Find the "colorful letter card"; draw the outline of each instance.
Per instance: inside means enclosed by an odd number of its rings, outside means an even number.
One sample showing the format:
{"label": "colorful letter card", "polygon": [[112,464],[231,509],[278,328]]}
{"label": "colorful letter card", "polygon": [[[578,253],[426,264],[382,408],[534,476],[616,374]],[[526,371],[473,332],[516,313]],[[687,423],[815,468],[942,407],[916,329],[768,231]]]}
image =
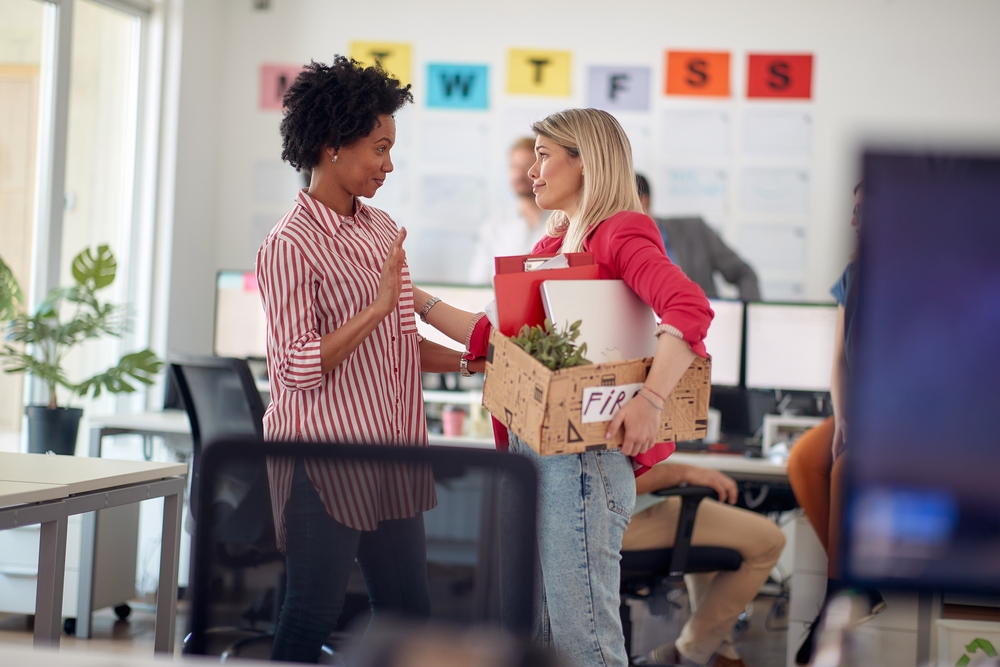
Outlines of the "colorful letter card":
{"label": "colorful letter card", "polygon": [[508,92],[512,94],[522,94],[566,97],[570,95],[571,71],[571,51],[562,51],[519,49],[510,49],[508,59]]}
{"label": "colorful letter card", "polygon": [[411,45],[403,43],[353,41],[350,45],[350,57],[368,66],[380,63],[384,69],[400,81],[400,84],[405,86],[411,82]]}
{"label": "colorful letter card", "polygon": [[280,111],[283,106],[282,102],[285,93],[302,69],[300,65],[262,64],[259,71],[259,109]]}
{"label": "colorful letter card", "polygon": [[650,67],[631,67],[591,66],[588,73],[588,106],[608,110],[623,110],[648,111],[650,103],[649,85],[650,81]]}
{"label": "colorful letter card", "polygon": [[488,65],[469,65],[438,63],[429,63],[427,71],[427,107],[442,108],[482,110],[488,109]]}
{"label": "colorful letter card", "polygon": [[750,54],[748,58],[748,80],[747,97],[752,98],[779,98],[812,99],[811,85],[813,64],[813,55],[776,55]]}
{"label": "colorful letter card", "polygon": [[665,91],[667,95],[730,97],[730,54],[726,52],[709,52],[667,51],[667,58]]}

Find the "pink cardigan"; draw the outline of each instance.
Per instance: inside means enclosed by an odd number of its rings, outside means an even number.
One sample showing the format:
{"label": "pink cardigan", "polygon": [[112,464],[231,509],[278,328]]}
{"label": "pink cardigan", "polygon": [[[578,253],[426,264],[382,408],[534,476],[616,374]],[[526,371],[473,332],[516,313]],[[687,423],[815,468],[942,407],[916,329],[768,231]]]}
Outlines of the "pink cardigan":
{"label": "pink cardigan", "polygon": [[[714,314],[702,289],[668,259],[658,228],[650,217],[637,212],[620,212],[599,223],[584,242],[583,250],[594,253],[595,263],[599,265],[601,279],[622,279],[647,304],[657,313],[662,323],[675,327],[696,354],[702,357],[707,356],[704,339]],[[635,473],[638,477],[656,463],[668,457],[675,449],[674,443],[658,443],[645,453],[635,457]],[[468,359],[486,356],[491,327],[484,317],[477,325],[470,338]],[[533,247],[532,254],[557,254],[563,238],[546,236]],[[497,449],[507,449],[507,429],[494,418],[493,423]]]}

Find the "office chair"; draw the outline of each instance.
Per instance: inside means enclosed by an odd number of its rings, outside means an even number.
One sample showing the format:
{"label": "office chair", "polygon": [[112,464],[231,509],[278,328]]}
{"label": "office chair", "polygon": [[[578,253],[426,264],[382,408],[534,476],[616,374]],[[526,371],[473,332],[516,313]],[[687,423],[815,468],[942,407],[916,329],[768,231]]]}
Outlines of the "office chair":
{"label": "office chair", "polygon": [[[249,465],[263,464],[268,456],[330,460],[337,464],[370,463],[430,466],[437,484],[448,484],[465,476],[482,476],[486,481],[484,494],[497,499],[501,480],[515,502],[516,512],[505,512],[502,559],[495,524],[499,509],[491,503],[494,520],[482,522],[477,533],[475,586],[459,623],[490,627],[498,624],[496,585],[503,564],[503,575],[524,583],[506,592],[503,603],[503,619],[506,630],[522,641],[529,641],[533,626],[533,594],[536,540],[537,474],[529,460],[496,452],[453,447],[413,447],[294,442],[265,442],[245,436],[214,441],[203,453],[199,492],[204,499],[216,486],[216,481],[234,463]],[[218,520],[209,504],[203,502],[198,508],[191,579],[192,593],[190,641],[185,643],[185,653],[208,654],[211,648],[210,630],[218,620],[229,615],[234,604],[233,587],[219,588],[215,583],[225,564],[213,547]],[[441,587],[431,586],[432,595],[444,594]],[[432,598],[432,612],[439,606],[440,598]],[[254,591],[245,592],[244,599],[253,597]]]}
{"label": "office chair", "polygon": [[[269,486],[266,469],[261,462],[234,461],[227,463],[218,473],[211,491],[204,496],[199,493],[202,457],[212,441],[226,436],[245,435],[262,438],[264,406],[247,363],[242,359],[189,355],[171,355],[169,360],[174,382],[190,421],[193,444],[191,507],[193,515],[198,516],[199,503],[208,501],[215,528],[212,539],[217,558],[222,565],[236,572],[246,569],[283,561],[283,556],[277,549],[274,535]],[[257,621],[266,619],[275,625],[283,591],[284,575],[282,571],[273,593],[261,596],[243,616],[250,623],[249,627],[214,628],[215,639],[229,642],[222,651],[223,657],[233,657],[254,649],[257,644],[268,645],[274,636],[257,627]]]}
{"label": "office chair", "polygon": [[676,486],[655,491],[654,495],[666,497],[677,496],[681,497],[681,506],[673,548],[630,551],[622,551],[620,595],[621,599],[620,612],[627,654],[631,657],[632,630],[631,611],[627,601],[631,599],[647,599],[664,586],[683,585],[683,574],[723,571],[735,571],[742,566],[742,556],[738,551],[723,547],[691,546],[691,538],[698,507],[702,499],[708,497],[717,498],[716,492],[712,488],[695,486]]}

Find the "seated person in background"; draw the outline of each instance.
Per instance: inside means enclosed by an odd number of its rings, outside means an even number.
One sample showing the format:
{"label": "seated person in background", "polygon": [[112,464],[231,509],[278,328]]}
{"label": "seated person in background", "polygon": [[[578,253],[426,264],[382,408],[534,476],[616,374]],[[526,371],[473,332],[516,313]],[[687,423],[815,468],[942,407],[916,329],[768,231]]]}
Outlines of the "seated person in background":
{"label": "seated person in background", "polygon": [[529,254],[534,246],[545,234],[549,212],[538,207],[532,188],[533,183],[526,173],[535,161],[533,137],[522,137],[512,145],[509,155],[509,177],[511,186],[517,198],[516,203],[500,215],[491,217],[480,230],[472,256],[468,277],[469,284],[490,286],[495,272],[494,257]]}
{"label": "seated person in background", "polygon": [[622,551],[668,548],[673,545],[681,504],[680,497],[660,498],[646,494],[685,483],[695,486],[705,486],[716,490],[720,500],[703,499],[700,503],[691,540],[692,546],[714,546],[730,548],[739,552],[743,559],[742,567],[735,571],[684,575],[692,613],[676,642],[658,647],[647,656],[647,663],[659,665],[711,665],[715,667],[746,667],[732,644],[732,630],[739,616],[756,596],[781,554],[785,541],[783,532],[763,515],[727,505],[736,503],[738,491],[734,480],[720,472],[681,464],[661,463],[636,479],[636,505],[623,539]]}
{"label": "seated person in background", "polygon": [[[717,298],[713,277],[714,272],[719,271],[726,280],[739,288],[739,298],[744,301],[755,301],[760,300],[757,278],[753,269],[725,244],[718,234],[699,217],[681,218],[654,218],[671,260],[680,267],[689,278],[700,286],[708,298]],[[636,174],[637,186],[644,210],[651,217],[651,192],[648,180],[642,174]]]}
{"label": "seated person in background", "polygon": [[[828,579],[825,603],[844,586],[836,577],[838,570],[836,556],[839,552],[839,530],[841,523],[842,492],[847,465],[849,435],[846,392],[850,376],[852,326],[857,305],[857,262],[853,256],[831,292],[838,304],[838,319],[831,379],[831,393],[834,415],[802,435],[792,448],[787,465],[789,481],[797,501],[808,518],[828,556]],[[796,664],[810,664],[813,655],[820,617],[823,611],[822,607],[796,656]],[[863,591],[867,596],[868,612],[855,622],[866,620],[885,609],[886,605],[879,592],[873,589]],[[855,199],[851,225],[858,235],[861,222],[860,212],[863,184],[859,183],[854,190]]]}

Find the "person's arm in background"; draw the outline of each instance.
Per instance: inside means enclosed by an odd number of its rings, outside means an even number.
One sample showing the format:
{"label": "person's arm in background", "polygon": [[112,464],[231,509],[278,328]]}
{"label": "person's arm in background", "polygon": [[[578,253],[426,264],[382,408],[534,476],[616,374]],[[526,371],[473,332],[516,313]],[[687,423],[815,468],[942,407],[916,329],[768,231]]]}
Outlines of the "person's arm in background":
{"label": "person's arm in background", "polygon": [[648,471],[636,479],[636,495],[651,493],[657,490],[675,487],[685,483],[690,486],[703,486],[711,488],[717,492],[720,502],[735,504],[738,498],[738,489],[734,480],[721,472],[683,464],[664,463],[654,466]]}
{"label": "person's arm in background", "polygon": [[845,451],[848,430],[847,401],[846,391],[849,380],[849,370],[845,348],[845,310],[843,306],[838,306],[838,314],[835,341],[834,358],[831,379],[831,396],[834,412],[833,456],[834,460]]}
{"label": "person's arm in background", "polygon": [[701,234],[707,243],[710,253],[710,259],[713,271],[717,270],[722,274],[726,281],[738,287],[741,301],[760,301],[760,295],[757,277],[753,269],[732,250],[725,243],[717,233],[703,221],[700,221],[702,227]]}

